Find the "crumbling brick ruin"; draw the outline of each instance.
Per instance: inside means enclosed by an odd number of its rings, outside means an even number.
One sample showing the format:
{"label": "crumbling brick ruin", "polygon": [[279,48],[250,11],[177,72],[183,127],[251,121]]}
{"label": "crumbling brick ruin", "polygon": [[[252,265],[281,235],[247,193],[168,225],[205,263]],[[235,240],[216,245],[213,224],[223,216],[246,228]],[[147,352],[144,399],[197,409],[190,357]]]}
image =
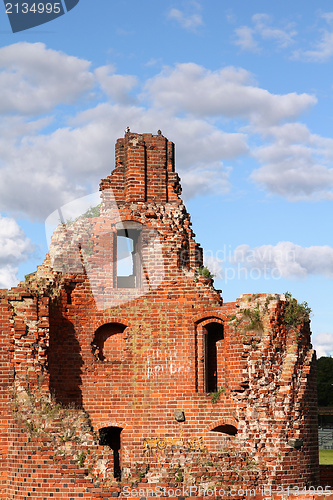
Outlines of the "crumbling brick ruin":
{"label": "crumbling brick ruin", "polygon": [[100,181],[101,205],[73,221],[60,224],[54,232],[49,252],[43,264],[15,288],[1,291],[0,315],[1,325],[1,458],[0,499],[48,498],[109,498],[124,494],[124,488],[187,487],[242,489],[269,486],[278,491],[284,486],[318,486],[318,451],[314,352],[310,343],[309,321],[305,315],[290,314],[296,301],[285,295],[243,295],[234,303],[223,303],[220,293],[203,270],[202,251],[195,241],[189,215],[180,197],[181,187],[174,166],[174,145],[161,134],[156,135],[127,132],[116,144],[116,165],[111,175]]}

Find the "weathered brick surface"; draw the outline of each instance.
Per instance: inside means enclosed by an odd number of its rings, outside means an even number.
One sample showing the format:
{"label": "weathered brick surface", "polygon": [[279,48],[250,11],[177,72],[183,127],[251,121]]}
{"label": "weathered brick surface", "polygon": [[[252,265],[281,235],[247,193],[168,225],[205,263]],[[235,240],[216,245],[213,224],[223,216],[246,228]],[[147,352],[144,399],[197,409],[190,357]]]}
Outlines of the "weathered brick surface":
{"label": "weathered brick surface", "polygon": [[320,465],[319,470],[320,468],[320,484],[325,487],[326,486],[333,488],[333,465]]}
{"label": "weathered brick surface", "polygon": [[[161,135],[126,133],[125,138],[117,141],[115,171],[101,182],[102,203],[99,216],[81,219],[56,228],[47,260],[26,282],[9,291],[3,291],[0,311],[2,328],[1,379],[2,438],[1,498],[108,498],[119,493],[121,487],[151,488],[155,486],[211,488],[250,488],[292,486],[307,487],[319,484],[315,366],[308,321],[288,329],[283,321],[286,305],[285,296],[246,295],[226,305],[209,280],[196,272],[202,264],[202,251],[194,239],[189,216],[181,200],[179,179],[174,170],[174,146]],[[118,241],[123,235],[133,242],[134,277],[117,277]],[[98,430],[106,428],[111,432],[103,439]],[[260,318],[260,325],[250,321],[253,314]]]}

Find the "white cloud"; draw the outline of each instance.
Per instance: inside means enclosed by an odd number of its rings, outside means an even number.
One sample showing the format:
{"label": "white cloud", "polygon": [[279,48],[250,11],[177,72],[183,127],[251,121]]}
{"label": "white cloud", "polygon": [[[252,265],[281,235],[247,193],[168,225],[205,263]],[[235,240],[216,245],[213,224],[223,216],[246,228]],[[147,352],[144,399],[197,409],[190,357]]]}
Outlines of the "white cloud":
{"label": "white cloud", "polygon": [[206,256],[204,253],[203,262],[204,264],[214,276],[215,279],[222,279],[223,275],[223,261],[220,259],[216,257],[212,256]]}
{"label": "white cloud", "polygon": [[333,12],[327,12],[325,13],[321,13],[320,17],[324,19],[325,19],[325,20],[328,24],[333,25]]}
{"label": "white cloud", "polygon": [[26,260],[34,249],[33,245],[13,218],[0,216],[0,287],[5,288],[16,285],[18,280],[16,276],[18,269],[18,264]]}
{"label": "white cloud", "polygon": [[23,114],[32,114],[48,112],[59,104],[69,104],[74,102],[85,92],[91,89],[94,85],[94,76],[89,70],[90,65],[88,61],[67,55],[51,49],[47,49],[43,43],[33,43],[21,42],[9,46],[0,48],[0,112],[5,113],[17,112]]}
{"label": "white cloud", "polygon": [[0,171],[0,210],[8,211],[34,219],[42,219],[57,207],[75,198],[83,196],[89,188],[89,183],[94,182],[94,189],[98,185],[99,179],[105,171],[111,170],[110,160],[113,156],[113,147],[110,143],[106,128],[102,128],[98,123],[93,123],[81,128],[71,129],[67,128],[57,129],[54,133],[21,138],[19,144],[11,144],[6,153],[2,155],[2,167]]}
{"label": "white cloud", "polygon": [[[79,114],[71,123],[71,127],[60,128],[49,134],[35,135],[35,127],[26,128],[27,134],[22,139],[16,138],[14,132],[6,139],[0,139],[0,156],[2,160],[0,171],[0,210],[6,210],[32,218],[42,219],[58,207],[95,189],[101,178],[109,174],[113,167],[114,143],[128,125],[134,130],[142,131],[147,130],[157,132],[158,127],[177,144],[177,169],[182,177],[184,193],[187,198],[199,193],[218,192],[225,192],[230,188],[228,178],[231,169],[223,164],[223,160],[234,158],[248,151],[245,134],[226,134],[203,120],[176,117],[162,111],[133,106],[103,104]],[[13,125],[22,126],[15,121]]]}
{"label": "white cloud", "polygon": [[253,151],[253,155],[263,166],[253,171],[251,177],[254,181],[272,193],[282,196],[292,201],[307,199],[333,199],[333,169],[329,166],[333,158],[333,140],[310,133],[306,126],[298,123],[290,123],[275,127],[269,127],[264,130],[260,129],[263,135],[272,139],[271,143],[259,147]]}
{"label": "white cloud", "polygon": [[26,252],[33,250],[33,245],[13,218],[0,216],[0,263],[17,263],[25,259]]}
{"label": "white cloud", "polygon": [[192,6],[193,6],[196,12],[192,13],[186,13],[176,8],[169,9],[168,18],[174,20],[183,28],[190,31],[195,31],[199,27],[203,25],[203,21],[202,16],[200,12],[200,5],[196,2],[192,2]]}
{"label": "white cloud", "polygon": [[271,16],[264,14],[256,14],[252,16],[252,20],[254,24],[254,29],[259,35],[263,40],[270,40],[275,41],[279,48],[285,48],[295,42],[293,38],[298,33],[293,29],[293,25],[287,25],[282,29],[276,28],[271,26],[272,20]]}
{"label": "white cloud", "polygon": [[258,52],[259,50],[259,46],[257,42],[254,37],[254,30],[251,28],[247,26],[242,26],[240,27],[235,29],[235,45],[237,45],[243,50],[249,51],[252,52]]}
{"label": "white cloud", "polygon": [[170,137],[173,137],[177,145],[177,163],[182,168],[191,170],[195,167],[202,168],[206,166],[208,171],[212,167],[220,168],[221,161],[235,158],[248,152],[247,139],[246,134],[236,133],[225,133],[203,120],[187,118],[171,118],[165,119],[164,123],[167,128]]}
{"label": "white cloud", "polygon": [[324,62],[330,59],[333,55],[333,33],[326,30],[324,30],[322,34],[321,40],[317,42],[314,50],[309,50],[301,52],[295,52],[294,57],[303,59],[307,61],[316,62]]}
{"label": "white cloud", "polygon": [[138,82],[136,77],[132,75],[125,75],[115,74],[115,70],[113,66],[110,65],[97,68],[95,71],[96,78],[104,92],[115,101],[121,103],[131,103],[135,101],[128,93],[136,86]]}
{"label": "white cloud", "polygon": [[228,118],[243,118],[262,125],[275,124],[287,119],[293,119],[311,106],[316,103],[316,98],[308,94],[301,94],[293,93],[282,95],[271,94],[267,90],[251,85],[252,80],[251,76],[246,70],[228,67],[216,71],[212,71],[193,63],[177,64],[175,68],[168,67],[155,77],[149,80],[145,87],[147,96],[152,100],[155,106],[171,110],[175,113],[182,111],[198,117],[216,117],[221,115]]}
{"label": "white cloud", "polygon": [[324,20],[326,26],[319,29],[320,38],[315,42],[312,45],[313,48],[308,50],[300,49],[293,51],[293,58],[302,60],[308,62],[317,62],[319,63],[328,61],[333,55],[333,13],[330,12],[320,14],[320,18]]}
{"label": "white cloud", "polygon": [[17,274],[18,272],[18,267],[17,267],[10,265],[5,265],[1,267],[0,268],[0,289],[3,288],[10,288],[16,286],[18,282]]}
{"label": "white cloud", "polygon": [[229,180],[231,168],[226,168],[222,165],[212,165],[208,167],[204,165],[184,171],[180,171],[182,188],[186,199],[197,195],[221,194],[225,194],[229,192],[231,186]]}
{"label": "white cloud", "polygon": [[317,358],[319,358],[323,356],[327,357],[333,355],[333,333],[323,332],[314,337],[313,340],[313,344],[317,354]]}
{"label": "white cloud", "polygon": [[[167,68],[146,83],[146,92],[158,109],[164,109],[173,114],[185,112],[189,118],[199,117],[202,121],[211,118],[243,119],[243,124],[247,119],[249,126],[245,129],[249,135],[258,133],[261,137],[261,146],[253,149],[252,155],[263,165],[252,173],[251,179],[271,193],[277,194],[292,200],[330,198],[332,183],[332,170],[326,165],[333,157],[333,141],[310,133],[304,125],[289,121],[295,119],[301,113],[317,102],[316,98],[308,94],[296,94],[274,95],[252,83],[251,75],[246,70],[229,67],[213,72],[193,63],[178,64],[175,68]],[[231,136],[227,135],[226,140],[230,141]],[[224,153],[221,158],[227,158]],[[239,140],[239,136],[234,138]]]}
{"label": "white cloud", "polygon": [[326,246],[319,246],[303,247],[290,242],[280,242],[276,245],[264,245],[252,248],[246,244],[241,245],[236,248],[231,259],[232,263],[237,264],[241,264],[244,268],[270,272],[275,278],[280,277],[291,279],[303,279],[310,275],[321,275],[329,278],[333,278],[333,248]]}
{"label": "white cloud", "polygon": [[228,179],[231,169],[223,164],[224,160],[231,159],[248,152],[245,135],[240,133],[225,133],[219,130],[204,120],[185,117],[177,117],[164,110],[146,109],[133,106],[129,107],[102,105],[94,109],[85,112],[76,118],[75,125],[84,127],[88,124],[99,123],[101,136],[107,135],[109,143],[113,137],[115,141],[119,135],[119,122],[130,126],[131,130],[146,130],[153,131],[160,128],[165,136],[176,143],[177,149],[176,153],[177,169],[181,177],[184,193],[187,198],[199,193],[216,192],[226,192],[230,187]]}
{"label": "white cloud", "polygon": [[[315,103],[316,98],[308,94],[273,94],[255,84],[250,73],[241,68],[227,67],[212,71],[193,63],[181,64],[165,69],[139,87],[136,77],[131,75],[118,75],[112,66],[102,66],[93,73],[89,71],[90,63],[47,48],[42,44],[22,43],[0,49],[0,63],[8,65],[17,80],[11,92],[15,93],[20,81],[27,100],[16,104],[8,100],[6,109],[32,115],[14,114],[3,116],[0,127],[0,210],[41,220],[59,206],[94,190],[100,179],[112,171],[114,143],[128,125],[135,131],[155,132],[159,129],[177,145],[177,169],[180,173],[186,199],[197,194],[226,193],[230,188],[230,161],[249,152],[249,136],[256,134],[255,141],[261,136],[264,144],[252,153],[262,166],[253,173],[252,179],[269,191],[289,198],[326,196],[331,184],[331,172],[325,164],[333,158],[333,142],[312,134],[301,124],[283,122],[292,120]],[[110,97],[113,103],[102,103],[76,115],[68,115],[65,122],[55,108],[53,116],[40,118],[36,113],[43,113],[64,102],[71,102],[93,86],[97,86],[95,97],[100,99],[100,89]],[[59,119],[59,128],[50,132],[47,127]],[[219,120],[224,120],[230,132],[221,131]],[[44,96],[39,105],[35,102],[38,96]]]}
{"label": "white cloud", "polygon": [[254,52],[259,52],[260,47],[258,41],[272,41],[280,50],[288,47],[294,43],[294,38],[297,34],[293,24],[288,24],[280,28],[272,26],[272,19],[270,15],[259,13],[252,16],[252,27],[246,26],[242,26],[235,29],[235,39],[234,43],[239,46],[242,50]]}

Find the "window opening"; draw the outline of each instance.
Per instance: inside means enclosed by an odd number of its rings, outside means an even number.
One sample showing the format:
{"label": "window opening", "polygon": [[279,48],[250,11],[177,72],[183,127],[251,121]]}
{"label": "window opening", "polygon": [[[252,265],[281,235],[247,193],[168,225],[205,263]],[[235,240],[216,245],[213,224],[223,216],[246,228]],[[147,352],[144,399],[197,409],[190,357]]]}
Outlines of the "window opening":
{"label": "window opening", "polygon": [[102,361],[116,361],[122,358],[125,347],[125,340],[122,334],[127,326],[119,323],[108,323],[101,326],[96,330],[94,338],[91,344],[93,353],[95,357]]}
{"label": "window opening", "polygon": [[121,480],[120,454],[121,444],[121,433],[123,428],[111,426],[110,427],[106,427],[99,429],[99,445],[105,446],[109,446],[113,450],[114,466],[114,478]]}
{"label": "window opening", "polygon": [[238,431],[237,428],[232,425],[228,424],[224,424],[222,425],[215,427],[217,428],[212,429],[212,432],[215,432],[227,434],[232,436],[236,435]]}
{"label": "window opening", "polygon": [[75,287],[75,283],[67,283],[65,286],[66,297],[66,301],[68,305],[72,304],[72,293]]}
{"label": "window opening", "polygon": [[138,249],[138,242],[140,234],[140,231],[136,229],[125,229],[117,230],[117,288],[135,288],[140,286],[140,259]]}
{"label": "window opening", "polygon": [[210,323],[205,326],[206,332],[206,336],[205,377],[206,392],[217,392],[219,388],[218,385],[218,372],[220,367],[219,365],[220,357],[218,351],[218,342],[223,339],[223,326],[219,323]]}

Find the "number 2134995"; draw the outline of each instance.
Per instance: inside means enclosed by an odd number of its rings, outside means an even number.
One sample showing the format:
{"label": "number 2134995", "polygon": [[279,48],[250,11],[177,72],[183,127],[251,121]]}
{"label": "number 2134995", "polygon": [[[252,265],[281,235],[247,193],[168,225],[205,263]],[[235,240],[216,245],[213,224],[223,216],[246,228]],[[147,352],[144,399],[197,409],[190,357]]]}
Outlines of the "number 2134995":
{"label": "number 2134995", "polygon": [[54,14],[59,14],[61,11],[61,2],[53,3],[43,3],[33,3],[30,7],[28,3],[18,4],[20,3],[6,3],[5,5],[7,14],[35,14],[37,13],[42,14],[44,13],[49,14],[53,13]]}

